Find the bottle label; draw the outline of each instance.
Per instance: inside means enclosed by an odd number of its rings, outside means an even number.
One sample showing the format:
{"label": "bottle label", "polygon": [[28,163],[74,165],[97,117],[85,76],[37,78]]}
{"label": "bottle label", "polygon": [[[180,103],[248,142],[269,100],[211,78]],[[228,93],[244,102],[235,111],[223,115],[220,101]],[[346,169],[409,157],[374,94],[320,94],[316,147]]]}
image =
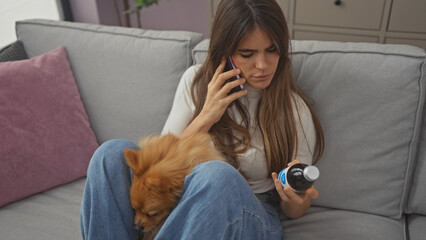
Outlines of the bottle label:
{"label": "bottle label", "polygon": [[[299,193],[304,192],[307,188],[311,187],[319,175],[319,171],[316,167],[305,164],[295,164],[295,165],[288,167],[279,172],[278,179],[280,180],[283,187],[290,187],[294,192]],[[305,172],[304,170],[311,170]]]}
{"label": "bottle label", "polygon": [[281,170],[278,176],[279,181],[280,180],[283,187],[284,189],[284,187],[289,186],[290,187],[287,182],[286,179],[287,172],[289,168],[284,168],[286,169]]}

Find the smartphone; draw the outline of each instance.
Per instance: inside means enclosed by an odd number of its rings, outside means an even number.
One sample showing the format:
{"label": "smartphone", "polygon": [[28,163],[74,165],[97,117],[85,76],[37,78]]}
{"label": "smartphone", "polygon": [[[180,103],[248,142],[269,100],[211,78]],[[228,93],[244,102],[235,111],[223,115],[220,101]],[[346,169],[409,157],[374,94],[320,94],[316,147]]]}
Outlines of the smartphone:
{"label": "smartphone", "polygon": [[[231,56],[229,56],[226,63],[224,71],[225,72],[229,71],[236,68],[232,60]],[[243,85],[239,85],[239,86],[233,88],[228,94],[229,95],[235,92],[237,92],[243,89],[244,89]],[[239,76],[241,75],[237,75],[226,81],[229,82],[234,81],[242,77]]]}

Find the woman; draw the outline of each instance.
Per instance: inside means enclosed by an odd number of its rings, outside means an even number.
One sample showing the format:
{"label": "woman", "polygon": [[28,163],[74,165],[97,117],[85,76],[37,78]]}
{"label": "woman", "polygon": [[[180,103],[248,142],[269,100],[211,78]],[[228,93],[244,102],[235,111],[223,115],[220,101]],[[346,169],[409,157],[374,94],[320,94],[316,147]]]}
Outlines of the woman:
{"label": "woman", "polygon": [[[184,138],[198,132],[207,132],[211,134],[216,148],[220,150],[231,164],[215,161],[200,164],[185,180],[182,198],[157,235],[157,239],[282,239],[282,231],[278,215],[280,211],[290,218],[296,218],[302,216],[318,193],[314,187],[299,195],[287,188],[283,189],[277,177],[277,172],[289,165],[301,162],[311,164],[319,160],[323,150],[323,134],[317,118],[292,76],[288,51],[289,45],[288,29],[282,11],[274,0],[224,0],[219,4],[213,25],[207,59],[202,66],[193,66],[184,73],[178,87],[172,109],[162,133],[171,132]],[[130,171],[124,162],[123,148],[138,148],[132,142],[121,140],[113,140],[102,145],[94,155],[89,166],[87,182],[82,205],[81,222],[83,238],[116,239],[136,239],[137,233],[133,227],[133,212],[129,201]],[[237,69],[224,72],[227,56],[232,58]],[[244,89],[230,94],[231,89],[244,83]],[[235,75],[242,75],[240,79],[230,82],[226,81]]]}

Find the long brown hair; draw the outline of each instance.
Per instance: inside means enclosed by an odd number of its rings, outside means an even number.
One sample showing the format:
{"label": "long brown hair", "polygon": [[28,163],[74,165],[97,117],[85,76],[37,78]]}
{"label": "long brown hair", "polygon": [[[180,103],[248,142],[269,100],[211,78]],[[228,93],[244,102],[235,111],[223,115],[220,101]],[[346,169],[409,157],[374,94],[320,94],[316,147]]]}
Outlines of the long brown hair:
{"label": "long brown hair", "polygon": [[[207,96],[207,87],[222,59],[233,54],[237,49],[241,40],[257,26],[261,28],[272,39],[278,50],[280,58],[274,77],[270,85],[264,89],[258,104],[255,120],[259,126],[263,136],[268,167],[270,172],[278,172],[285,167],[292,159],[297,151],[297,137],[296,128],[297,124],[294,113],[298,114],[298,110],[293,108],[292,102],[296,102],[293,94],[300,96],[311,111],[316,133],[316,145],[314,151],[314,162],[318,161],[322,154],[324,147],[324,138],[320,123],[307,98],[299,88],[292,74],[291,63],[289,57],[289,34],[284,15],[275,0],[222,0],[218,7],[211,31],[210,43],[206,60],[197,73],[192,84],[192,96],[195,106],[194,119],[201,111]],[[212,126],[209,132],[213,137],[214,144],[228,159],[234,166],[238,167],[238,154],[245,152],[250,146],[251,137],[248,131],[250,120],[246,108],[237,100],[232,103],[236,105],[244,120],[242,125],[235,122],[226,111],[220,120]]]}

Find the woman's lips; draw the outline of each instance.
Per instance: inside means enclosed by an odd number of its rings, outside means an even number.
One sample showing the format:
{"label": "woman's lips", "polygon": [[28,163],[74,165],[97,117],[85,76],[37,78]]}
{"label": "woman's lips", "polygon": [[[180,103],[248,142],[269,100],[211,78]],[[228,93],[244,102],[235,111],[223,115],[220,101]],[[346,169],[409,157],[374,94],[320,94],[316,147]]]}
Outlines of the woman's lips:
{"label": "woman's lips", "polygon": [[253,76],[253,79],[256,81],[264,81],[269,79],[271,75],[272,74],[263,74],[265,75],[261,75]]}

